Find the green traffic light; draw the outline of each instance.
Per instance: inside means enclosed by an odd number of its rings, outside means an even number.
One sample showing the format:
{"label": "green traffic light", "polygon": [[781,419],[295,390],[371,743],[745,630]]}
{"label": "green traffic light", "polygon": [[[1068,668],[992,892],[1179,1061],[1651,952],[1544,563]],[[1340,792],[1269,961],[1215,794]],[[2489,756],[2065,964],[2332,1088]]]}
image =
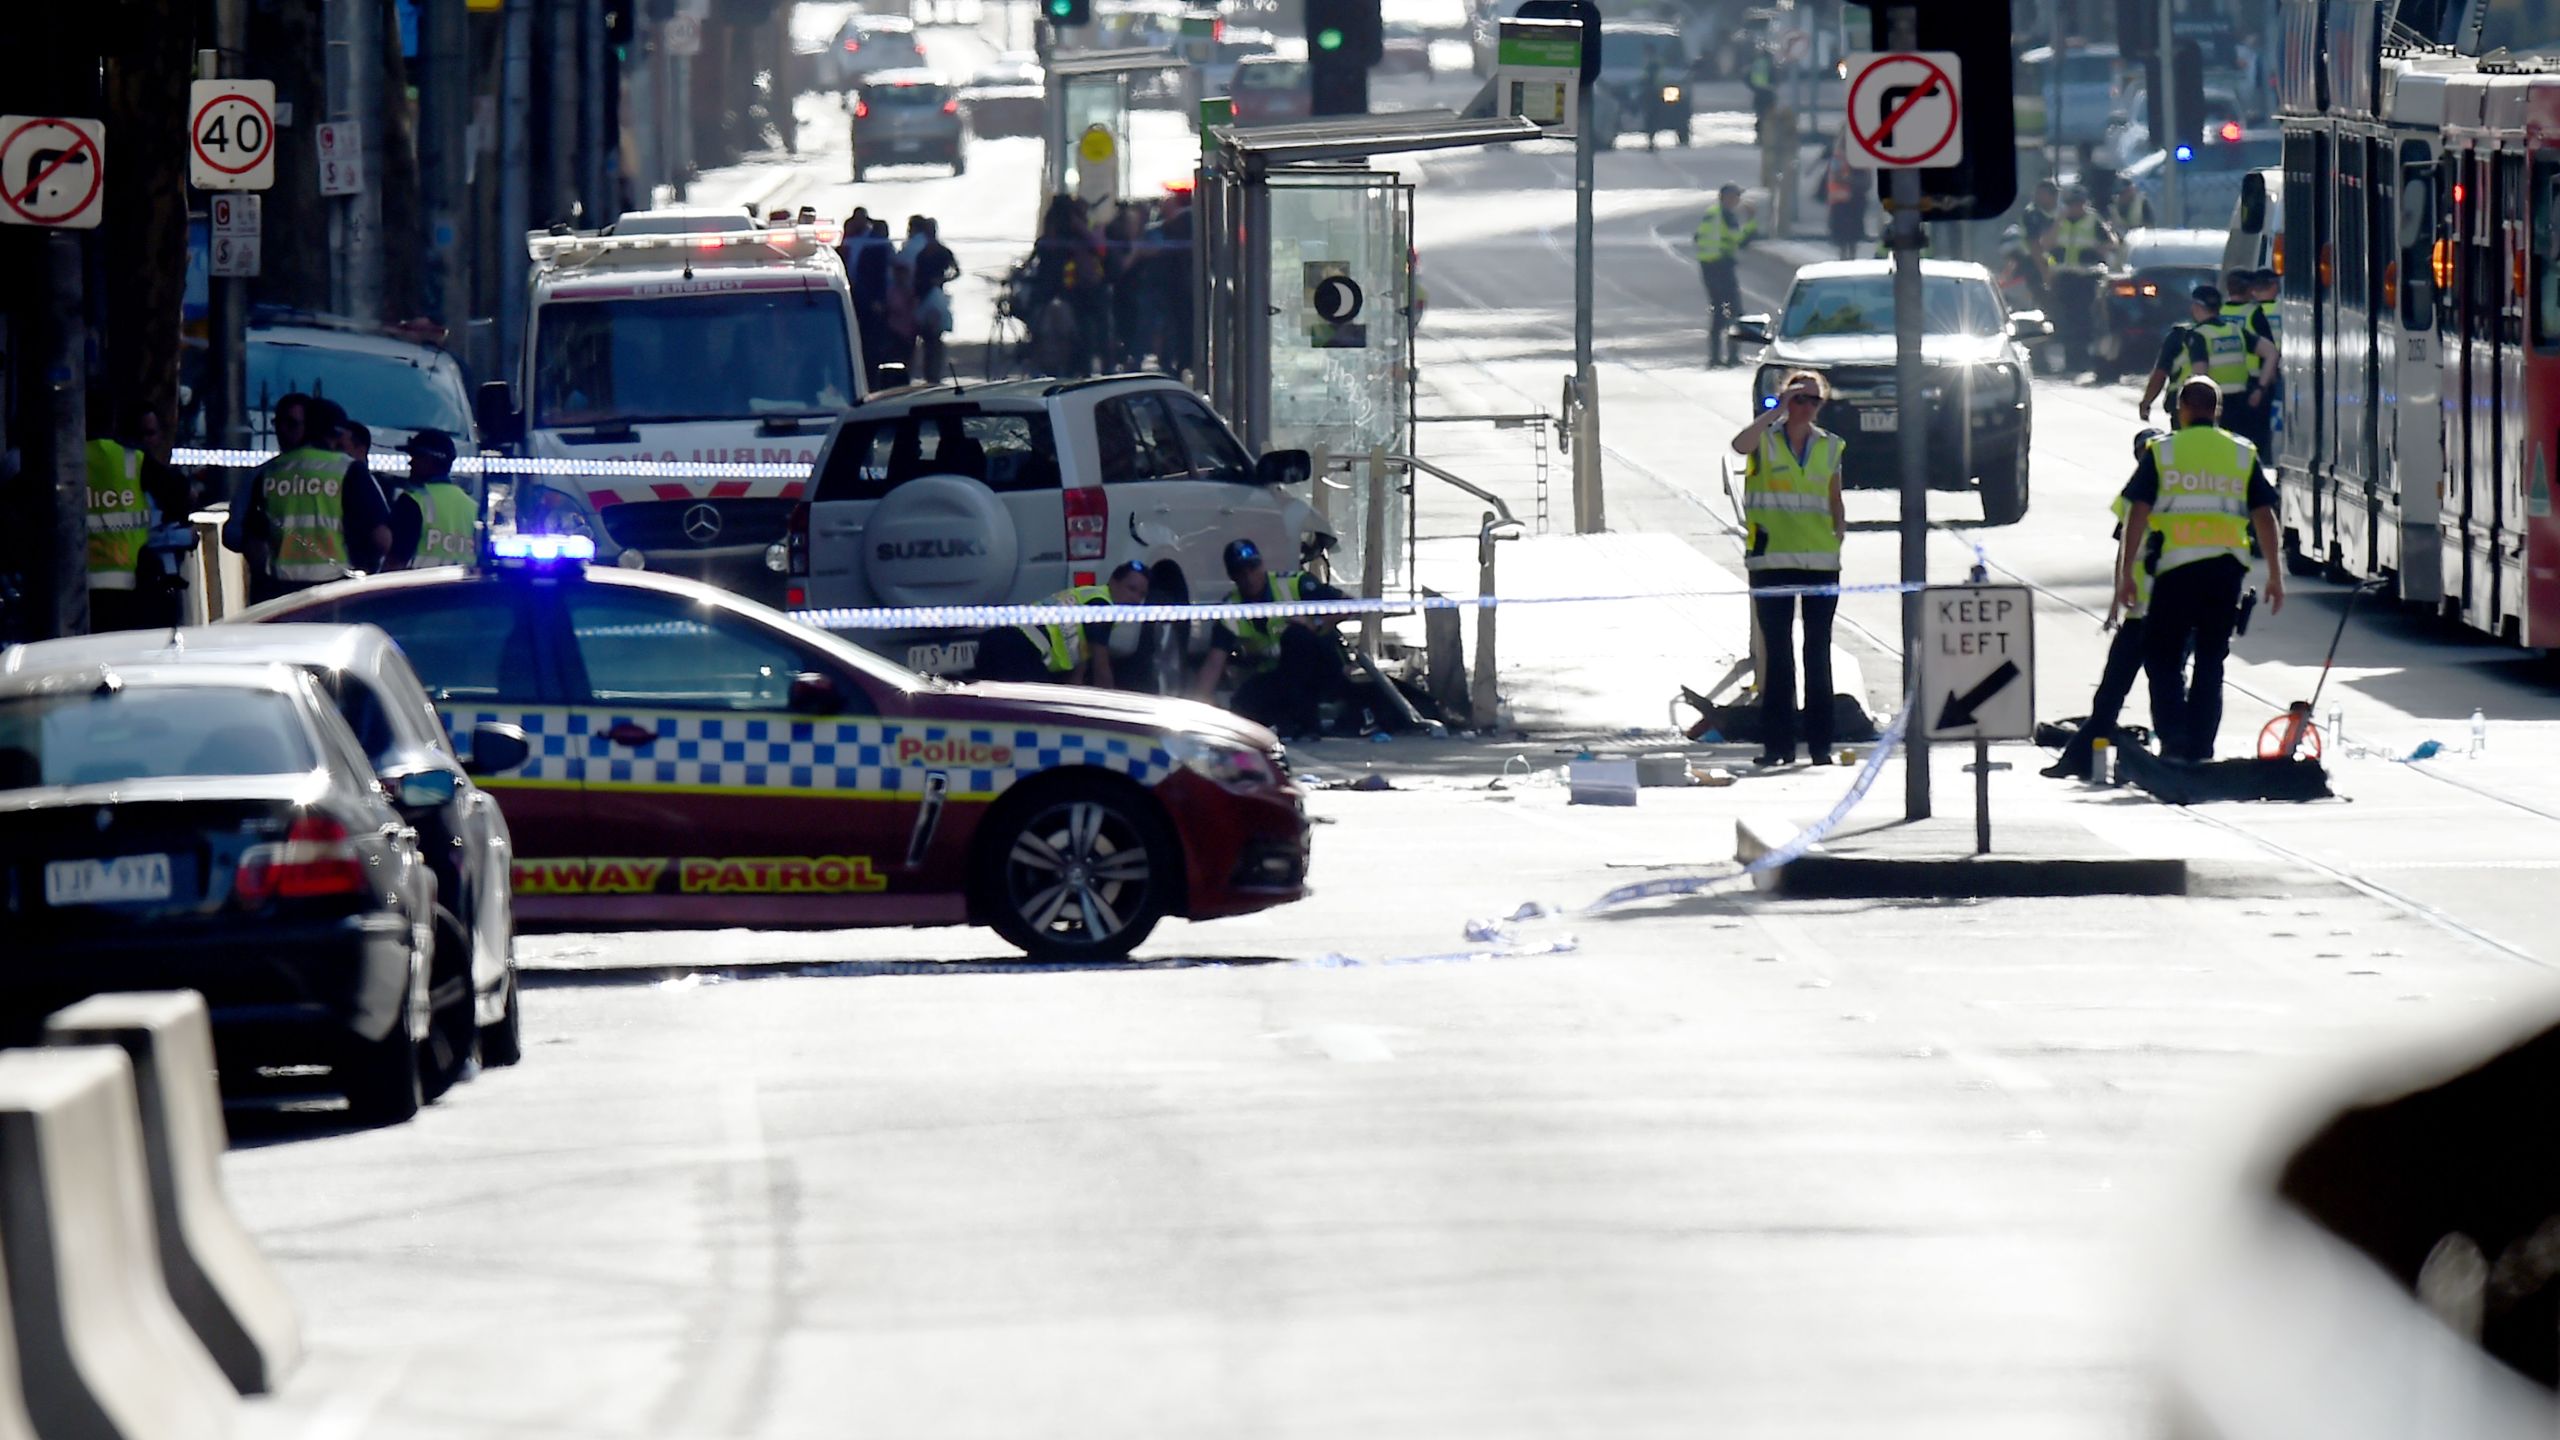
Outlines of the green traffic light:
{"label": "green traffic light", "polygon": [[1327,52],[1340,50],[1344,43],[1344,35],[1340,28],[1328,27],[1319,31],[1315,37],[1316,48]]}
{"label": "green traffic light", "polygon": [[1073,0],[1048,0],[1048,12],[1054,18],[1061,18],[1070,14],[1074,8]]}

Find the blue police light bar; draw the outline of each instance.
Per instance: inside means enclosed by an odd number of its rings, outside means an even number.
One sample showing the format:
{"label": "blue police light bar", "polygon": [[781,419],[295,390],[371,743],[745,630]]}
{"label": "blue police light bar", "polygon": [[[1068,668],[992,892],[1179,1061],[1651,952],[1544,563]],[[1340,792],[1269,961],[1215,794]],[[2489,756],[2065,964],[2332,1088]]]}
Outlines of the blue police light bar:
{"label": "blue police light bar", "polygon": [[2193,160],[2196,151],[2192,145],[2182,143],[2175,148],[2174,157],[2179,162],[2189,162]]}
{"label": "blue police light bar", "polygon": [[493,537],[489,543],[489,553],[495,562],[533,568],[540,568],[587,563],[593,560],[596,546],[590,537],[577,535],[530,534],[520,533]]}
{"label": "blue police light bar", "polygon": [[1761,408],[1765,410],[1777,408],[1780,397],[1775,394],[1761,398]]}

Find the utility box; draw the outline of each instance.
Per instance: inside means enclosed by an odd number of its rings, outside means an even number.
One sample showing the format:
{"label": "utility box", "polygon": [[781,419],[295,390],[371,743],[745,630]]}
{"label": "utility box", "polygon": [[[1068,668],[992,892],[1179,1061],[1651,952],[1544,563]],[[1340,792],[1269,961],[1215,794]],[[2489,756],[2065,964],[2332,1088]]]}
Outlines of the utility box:
{"label": "utility box", "polygon": [[1528,119],[1553,136],[1568,137],[1575,135],[1582,66],[1582,26],[1572,21],[1536,19],[1502,19],[1498,39],[1494,113]]}

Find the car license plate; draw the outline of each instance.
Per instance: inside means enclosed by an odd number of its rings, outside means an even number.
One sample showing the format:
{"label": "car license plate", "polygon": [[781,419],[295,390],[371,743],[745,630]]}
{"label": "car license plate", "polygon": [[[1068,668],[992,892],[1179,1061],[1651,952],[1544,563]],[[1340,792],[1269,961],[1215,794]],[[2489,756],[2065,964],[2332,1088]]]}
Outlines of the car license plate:
{"label": "car license plate", "polygon": [[938,644],[922,644],[911,646],[907,653],[907,667],[922,673],[939,675],[957,673],[974,669],[977,663],[978,640],[967,640]]}
{"label": "car license plate", "polygon": [[1898,428],[1898,410],[1865,410],[1860,412],[1859,420],[1861,432],[1896,432]]}
{"label": "car license plate", "polygon": [[49,905],[68,906],[115,902],[163,900],[172,894],[171,866],[167,854],[121,856],[110,859],[82,859],[49,862],[45,869],[45,894]]}

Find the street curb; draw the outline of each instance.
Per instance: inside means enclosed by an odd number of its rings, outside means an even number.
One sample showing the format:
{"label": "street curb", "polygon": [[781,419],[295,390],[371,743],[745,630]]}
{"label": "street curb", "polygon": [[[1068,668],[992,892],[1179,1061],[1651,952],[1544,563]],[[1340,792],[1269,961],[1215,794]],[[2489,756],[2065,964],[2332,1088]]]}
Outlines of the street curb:
{"label": "street curb", "polygon": [[[1817,843],[1792,861],[1752,872],[1755,889],[1788,898],[2025,898],[2109,895],[2166,896],[2187,894],[2189,875],[2185,860],[2131,857],[1855,856],[1833,854]],[[1736,860],[1753,865],[1792,841],[1799,827],[1764,817],[1744,816],[1736,819]]]}

